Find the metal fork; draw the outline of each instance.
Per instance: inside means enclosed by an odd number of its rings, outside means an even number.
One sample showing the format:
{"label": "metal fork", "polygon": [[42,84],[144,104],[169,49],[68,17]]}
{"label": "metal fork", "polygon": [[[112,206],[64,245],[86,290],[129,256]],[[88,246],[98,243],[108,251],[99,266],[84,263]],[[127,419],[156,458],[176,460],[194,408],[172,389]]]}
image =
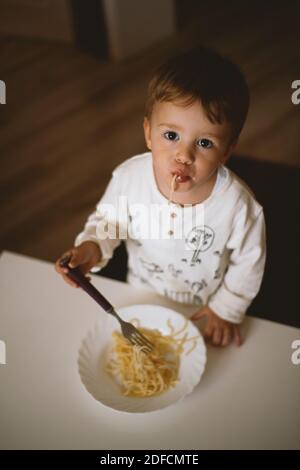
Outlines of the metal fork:
{"label": "metal fork", "polygon": [[137,345],[141,347],[143,352],[148,354],[153,350],[154,346],[134,325],[130,323],[123,320],[117,313],[114,308],[110,303],[91,283],[78,267],[71,268],[68,264],[72,256],[65,256],[59,263],[62,268],[67,268],[68,272],[67,275],[74,281],[78,284],[108,313],[112,315],[119,321],[121,328],[122,333],[133,345]]}

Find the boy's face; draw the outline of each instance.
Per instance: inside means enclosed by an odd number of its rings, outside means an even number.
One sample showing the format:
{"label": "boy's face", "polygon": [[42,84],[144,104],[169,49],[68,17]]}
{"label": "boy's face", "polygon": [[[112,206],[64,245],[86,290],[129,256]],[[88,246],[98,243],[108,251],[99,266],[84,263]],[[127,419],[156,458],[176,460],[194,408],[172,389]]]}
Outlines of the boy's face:
{"label": "boy's face", "polygon": [[200,102],[195,102],[187,107],[171,102],[159,102],[154,105],[150,121],[144,118],[144,130],[147,147],[152,151],[154,171],[157,183],[161,192],[168,197],[173,176],[177,173],[176,186],[176,191],[178,195],[178,202],[189,203],[194,203],[203,191],[204,186],[209,184],[216,175],[216,170],[220,164],[225,163],[235,146],[230,142],[231,134],[231,125],[226,122],[219,124],[212,124],[208,119]]}

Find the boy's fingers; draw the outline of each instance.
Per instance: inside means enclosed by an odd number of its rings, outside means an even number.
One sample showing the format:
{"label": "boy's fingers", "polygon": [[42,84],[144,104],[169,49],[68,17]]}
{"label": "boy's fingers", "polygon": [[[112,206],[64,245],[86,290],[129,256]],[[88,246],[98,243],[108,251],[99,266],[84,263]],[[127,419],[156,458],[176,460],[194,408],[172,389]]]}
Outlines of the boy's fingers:
{"label": "boy's fingers", "polygon": [[234,326],[234,333],[235,341],[237,346],[241,346],[242,345],[242,341],[239,327],[238,326]]}
{"label": "boy's fingers", "polygon": [[77,267],[80,263],[80,258],[79,260],[78,252],[74,250],[72,252],[72,256],[69,262],[69,266],[72,268],[73,268]]}
{"label": "boy's fingers", "polygon": [[219,328],[215,328],[213,333],[212,340],[213,344],[217,346],[219,346],[221,344],[223,335],[222,330]]}
{"label": "boy's fingers", "polygon": [[69,263],[69,265],[71,268],[80,267],[81,271],[85,274],[90,271],[90,262],[86,262],[85,257],[80,253],[76,250],[73,254],[71,259]]}
{"label": "boy's fingers", "polygon": [[67,273],[68,271],[68,269],[66,268],[61,267],[59,263],[60,262],[60,258],[57,262],[56,260],[55,267],[56,272],[58,272],[60,274]]}
{"label": "boy's fingers", "polygon": [[55,266],[56,273],[57,271],[60,275],[62,273],[62,269],[59,265],[59,261],[58,259],[55,263],[54,268]]}
{"label": "boy's fingers", "polygon": [[213,333],[213,327],[211,323],[212,322],[208,322],[205,327],[203,331],[203,335],[206,339],[210,339]]}
{"label": "boy's fingers", "polygon": [[80,262],[80,260],[78,260],[78,252],[77,248],[71,248],[73,249],[69,250],[62,255],[57,262],[58,264],[65,258],[69,258],[68,265],[71,267],[76,267]]}
{"label": "boy's fingers", "polygon": [[225,328],[223,336],[222,345],[222,346],[226,346],[230,343],[231,339],[231,330],[229,328]]}
{"label": "boy's fingers", "polygon": [[77,287],[76,288],[80,286],[76,283],[66,275],[64,274],[62,274],[63,278],[67,283],[73,287]]}
{"label": "boy's fingers", "polygon": [[72,255],[71,251],[66,251],[68,252],[63,253],[57,260],[55,263],[55,267],[58,272],[62,272],[64,268],[63,269],[60,265],[60,263],[64,258],[69,257],[73,256]]}
{"label": "boy's fingers", "polygon": [[195,321],[205,316],[206,314],[207,316],[207,313],[205,309],[203,309],[199,311],[192,315],[190,319],[193,321]]}

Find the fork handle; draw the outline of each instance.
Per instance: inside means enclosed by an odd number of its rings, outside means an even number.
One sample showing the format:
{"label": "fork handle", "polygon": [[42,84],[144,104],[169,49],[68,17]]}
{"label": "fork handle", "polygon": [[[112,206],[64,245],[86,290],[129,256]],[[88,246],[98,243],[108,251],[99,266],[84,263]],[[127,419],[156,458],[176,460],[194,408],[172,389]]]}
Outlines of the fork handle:
{"label": "fork handle", "polygon": [[60,266],[68,269],[67,275],[74,281],[82,287],[82,289],[90,295],[107,313],[112,313],[114,310],[113,306],[110,303],[91,283],[82,272],[78,267],[72,268],[68,265],[70,259],[69,255],[60,261]]}

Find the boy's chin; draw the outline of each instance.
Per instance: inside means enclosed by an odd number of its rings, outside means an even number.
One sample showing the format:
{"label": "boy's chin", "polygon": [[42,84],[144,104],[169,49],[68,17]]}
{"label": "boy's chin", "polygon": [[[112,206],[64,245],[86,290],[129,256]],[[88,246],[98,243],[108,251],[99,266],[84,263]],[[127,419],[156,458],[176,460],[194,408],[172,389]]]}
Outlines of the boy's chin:
{"label": "boy's chin", "polygon": [[189,179],[189,180],[182,182],[176,182],[176,192],[185,192],[194,187],[195,183],[192,179]]}

